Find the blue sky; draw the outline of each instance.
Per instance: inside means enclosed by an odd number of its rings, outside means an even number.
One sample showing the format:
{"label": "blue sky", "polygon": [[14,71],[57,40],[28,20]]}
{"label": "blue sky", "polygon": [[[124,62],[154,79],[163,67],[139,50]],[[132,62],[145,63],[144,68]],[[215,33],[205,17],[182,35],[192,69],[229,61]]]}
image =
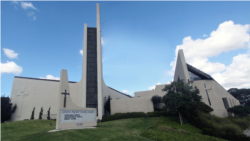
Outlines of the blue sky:
{"label": "blue sky", "polygon": [[250,7],[250,2],[174,2],[170,1],[160,2],[88,2],[83,1],[69,2],[65,1],[61,2],[36,1],[26,2],[19,2],[1,1],[1,94],[10,95],[14,76],[18,76],[38,78],[57,79],[60,77],[60,70],[65,68],[68,72],[69,81],[79,81],[81,77],[82,57],[80,53],[83,47],[83,26],[85,22],[90,27],[96,27],[96,3],[100,3],[101,17],[101,30],[103,54],[103,74],[106,85],[118,90],[132,95],[134,92],[152,89],[157,84],[164,84],[172,81],[175,67],[176,51],[183,48],[187,63],[209,74],[222,85],[226,89],[233,87],[240,88],[250,88]]}

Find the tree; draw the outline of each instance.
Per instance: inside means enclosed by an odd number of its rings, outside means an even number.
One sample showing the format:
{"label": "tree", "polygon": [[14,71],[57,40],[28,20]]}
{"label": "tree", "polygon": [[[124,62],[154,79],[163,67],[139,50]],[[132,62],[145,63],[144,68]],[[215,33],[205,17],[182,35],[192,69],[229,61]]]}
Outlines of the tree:
{"label": "tree", "polygon": [[154,111],[158,111],[161,109],[158,108],[158,104],[162,102],[162,98],[160,96],[156,95],[152,97],[151,100],[153,103],[154,107]]}
{"label": "tree", "polygon": [[11,100],[10,98],[5,96],[4,94],[2,97],[1,95],[1,123],[5,123],[3,122],[7,121],[11,119],[11,116],[15,111],[17,107],[15,103],[14,107],[12,107],[13,103],[12,105]]}
{"label": "tree", "polygon": [[47,120],[50,120],[50,106],[49,109],[47,112]]}
{"label": "tree", "polygon": [[250,106],[250,89],[242,88],[243,89],[231,88],[227,91],[230,93],[237,99],[238,99],[241,105],[244,106]]}
{"label": "tree", "polygon": [[42,119],[43,109],[43,107],[41,107],[41,110],[39,114],[39,119]]}
{"label": "tree", "polygon": [[200,111],[201,112],[205,112],[208,113],[214,110],[209,106],[202,102],[202,98],[199,94],[199,91],[196,86],[194,89],[192,86],[193,81],[188,81],[188,83],[184,83],[183,80],[180,80],[179,77],[177,82],[173,82],[169,85],[166,85],[163,91],[167,91],[167,94],[163,96],[163,97],[162,101],[166,104],[165,105],[166,110],[177,111],[179,114],[180,118],[182,117],[181,114],[181,113],[185,115],[187,117],[193,117],[198,115]]}
{"label": "tree", "polygon": [[[104,106],[105,110],[109,112],[109,114],[111,110],[110,109],[110,100],[112,100],[112,99],[109,95],[108,98],[106,101]],[[105,111],[105,113],[106,113],[106,112]]]}
{"label": "tree", "polygon": [[244,106],[238,105],[240,106],[235,106],[228,109],[227,110],[228,112],[233,113],[235,114],[233,115],[240,117],[244,116],[248,116],[250,113],[250,107],[246,106]]}
{"label": "tree", "polygon": [[30,120],[33,120],[34,118],[35,107],[34,107],[32,112]]}

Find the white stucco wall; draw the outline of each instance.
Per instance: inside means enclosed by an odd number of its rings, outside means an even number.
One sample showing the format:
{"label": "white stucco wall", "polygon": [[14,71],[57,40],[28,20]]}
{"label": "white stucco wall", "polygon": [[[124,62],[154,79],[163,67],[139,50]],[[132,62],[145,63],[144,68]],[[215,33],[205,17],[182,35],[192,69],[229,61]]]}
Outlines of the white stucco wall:
{"label": "white stucco wall", "polygon": [[[43,79],[38,80],[36,79],[18,78],[14,78],[12,87],[11,96],[12,103],[17,104],[17,108],[16,112],[12,115],[12,120],[16,121],[17,120],[30,119],[31,113],[34,107],[35,107],[35,119],[38,119],[41,107],[43,107],[43,114],[47,114],[49,107],[51,107],[50,114],[55,114],[58,112],[56,111],[57,107],[58,99],[57,95],[59,88],[59,82],[57,81],[47,81]],[[70,96],[72,100],[75,104],[80,106],[81,102],[80,95],[80,85],[81,81],[77,83],[69,83],[71,92],[70,91]]]}
{"label": "white stucco wall", "polygon": [[[57,113],[56,109],[57,109],[58,98],[57,96],[59,88],[59,81],[48,81],[45,79],[40,79],[18,78],[14,78],[12,87],[11,96],[12,103],[17,104],[17,109],[15,113],[13,115],[11,121],[30,119],[31,114],[34,107],[35,107],[35,119],[38,119],[41,107],[43,107],[43,115],[47,115],[48,108],[51,107],[50,114],[55,116],[55,118]],[[70,89],[70,96],[72,100],[77,106],[82,107],[82,98],[86,97],[86,94],[85,97],[81,96],[81,81],[80,81],[76,83],[69,83]],[[109,94],[113,100],[118,98],[122,99],[127,98],[131,98],[111,89],[103,83],[103,90],[102,94],[103,105],[105,104],[104,101],[104,97],[108,98]],[[102,112],[104,115],[104,106],[102,106]]]}
{"label": "white stucco wall", "polygon": [[150,97],[143,97],[139,98],[125,99],[119,99],[111,100],[110,105],[111,103],[111,115],[116,114],[114,113],[119,113],[136,112],[142,112],[146,113],[148,112],[152,112],[154,111],[153,104],[150,99],[152,98]]}
{"label": "white stucco wall", "polygon": [[[216,81],[212,80],[197,80],[193,82],[193,87],[195,87],[196,86],[199,90],[202,97],[202,101],[208,105],[210,106],[207,95],[206,90],[207,89],[208,94],[210,99],[211,105],[211,106],[214,110],[211,114],[221,117],[227,117],[228,115],[227,111],[225,108],[222,98],[227,98],[228,100],[229,107],[240,105],[239,100],[238,100],[235,98],[229,93],[219,84]],[[148,97],[152,98],[152,96],[156,95],[160,96],[164,96],[167,92],[163,91],[161,91],[164,87],[166,85],[157,85],[155,90],[143,91],[135,92],[135,97],[138,98]],[[206,88],[205,89],[204,83],[206,86]]]}
{"label": "white stucco wall", "polygon": [[177,58],[175,72],[174,77],[174,81],[177,81],[179,77],[180,80],[185,80],[183,81],[187,83],[190,78],[187,68],[185,59],[184,54],[182,49],[179,49]]}
{"label": "white stucco wall", "polygon": [[147,91],[139,91],[134,93],[136,98],[143,97],[152,97],[156,95],[161,96],[161,97],[165,95],[167,92],[159,90],[151,90]]}
{"label": "white stucco wall", "polygon": [[[103,96],[102,94],[103,105],[104,105],[108,97],[109,96],[110,96],[112,100],[116,100],[117,98],[120,99],[132,99],[132,98],[122,94],[122,93],[116,91],[112,89],[107,86],[106,85],[104,81],[103,82],[102,86],[103,94],[102,92]],[[102,108],[103,112],[103,116],[105,114],[104,110],[104,106]],[[112,105],[111,106],[112,108]]]}
{"label": "white stucco wall", "polygon": [[[210,106],[208,99],[208,97],[206,93],[206,89],[208,89],[207,91],[210,99],[211,104],[211,108],[215,109],[214,110],[211,114],[221,117],[227,117],[228,115],[227,111],[225,108],[222,98],[227,98],[228,100],[229,106],[231,107],[239,105],[239,101],[235,98],[229,93],[220,85],[215,81],[211,80],[198,80],[193,82],[193,86],[195,86],[198,88],[203,99],[201,100],[205,103]],[[231,102],[229,101],[234,101],[235,103]],[[204,83],[206,86],[206,88],[205,89]]]}
{"label": "white stucco wall", "polygon": [[164,89],[167,84],[162,84],[160,85],[156,85],[156,86],[155,90],[140,91],[138,91],[134,93],[136,98],[141,97],[152,97],[156,95],[161,96],[161,97],[165,95],[167,92],[166,91],[162,91],[163,87]]}

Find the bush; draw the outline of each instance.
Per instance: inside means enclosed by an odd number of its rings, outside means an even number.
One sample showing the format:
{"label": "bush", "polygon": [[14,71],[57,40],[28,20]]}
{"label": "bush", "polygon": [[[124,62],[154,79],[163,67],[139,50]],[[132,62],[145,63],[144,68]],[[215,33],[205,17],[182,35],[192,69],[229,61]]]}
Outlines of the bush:
{"label": "bush", "polygon": [[160,96],[156,95],[152,97],[151,100],[153,103],[154,104],[156,104],[161,103],[162,99]]}
{"label": "bush", "polygon": [[145,113],[141,112],[133,112],[131,113],[117,113],[113,115],[111,115],[107,117],[107,121],[120,119],[131,118],[135,118],[144,117],[147,115]]}
{"label": "bush", "polygon": [[123,119],[130,118],[134,118],[145,117],[145,116],[149,117],[153,117],[168,116],[177,116],[179,115],[175,112],[158,111],[157,111],[153,112],[150,112],[146,113],[142,112],[138,112],[124,113],[117,113],[113,115],[108,116],[104,115],[102,117],[102,122],[114,120]]}
{"label": "bush", "polygon": [[5,123],[3,122],[7,121],[11,119],[11,116],[15,111],[17,107],[15,103],[15,106],[13,107],[12,108],[13,104],[11,102],[10,98],[5,96],[4,94],[2,97],[1,95],[1,123]]}
{"label": "bush", "polygon": [[107,116],[103,115],[102,120],[102,122],[108,121],[122,119],[131,118],[135,118],[144,117],[148,115],[142,112],[133,112],[131,113],[117,113],[113,115]]}
{"label": "bush", "polygon": [[50,106],[49,109],[47,112],[47,120],[50,120]]}
{"label": "bush", "polygon": [[42,119],[43,109],[43,107],[41,107],[41,110],[39,114],[39,119]]}
{"label": "bush", "polygon": [[107,117],[108,116],[104,115],[103,114],[101,122],[102,121],[103,122],[107,121]]}
{"label": "bush", "polygon": [[35,107],[34,107],[32,112],[30,120],[33,120],[34,118]]}
{"label": "bush", "polygon": [[[243,128],[239,126],[243,123],[246,128],[248,126],[248,122],[244,123],[244,119],[242,120],[237,120],[236,118],[234,122],[232,122],[232,118],[223,118],[217,117],[213,115],[208,114],[204,114],[200,113],[199,116],[191,118],[188,119],[190,123],[199,128],[202,129],[202,133],[208,135],[223,138],[223,139],[239,141],[250,140],[250,138],[243,134]],[[237,124],[234,123],[238,122],[237,123]]]}
{"label": "bush", "polygon": [[157,111],[153,112],[148,112],[147,115],[149,117],[155,117],[166,116],[170,115],[165,111]]}
{"label": "bush", "polygon": [[244,116],[248,116],[250,113],[250,107],[246,106],[244,106],[238,105],[240,106],[235,106],[226,110],[229,111],[227,112],[234,113],[234,115],[240,117]]}
{"label": "bush", "polygon": [[229,118],[229,120],[235,124],[236,124],[240,127],[241,127],[242,130],[245,130],[249,128],[250,126],[250,121],[249,117],[245,117],[243,118]]}

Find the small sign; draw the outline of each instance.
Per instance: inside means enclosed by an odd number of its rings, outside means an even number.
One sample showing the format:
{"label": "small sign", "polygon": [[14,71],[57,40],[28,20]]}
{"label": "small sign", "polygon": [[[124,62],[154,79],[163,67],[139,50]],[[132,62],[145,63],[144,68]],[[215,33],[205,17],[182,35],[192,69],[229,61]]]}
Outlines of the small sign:
{"label": "small sign", "polygon": [[81,122],[96,121],[96,111],[94,110],[60,110],[60,123],[68,123],[77,122]]}

